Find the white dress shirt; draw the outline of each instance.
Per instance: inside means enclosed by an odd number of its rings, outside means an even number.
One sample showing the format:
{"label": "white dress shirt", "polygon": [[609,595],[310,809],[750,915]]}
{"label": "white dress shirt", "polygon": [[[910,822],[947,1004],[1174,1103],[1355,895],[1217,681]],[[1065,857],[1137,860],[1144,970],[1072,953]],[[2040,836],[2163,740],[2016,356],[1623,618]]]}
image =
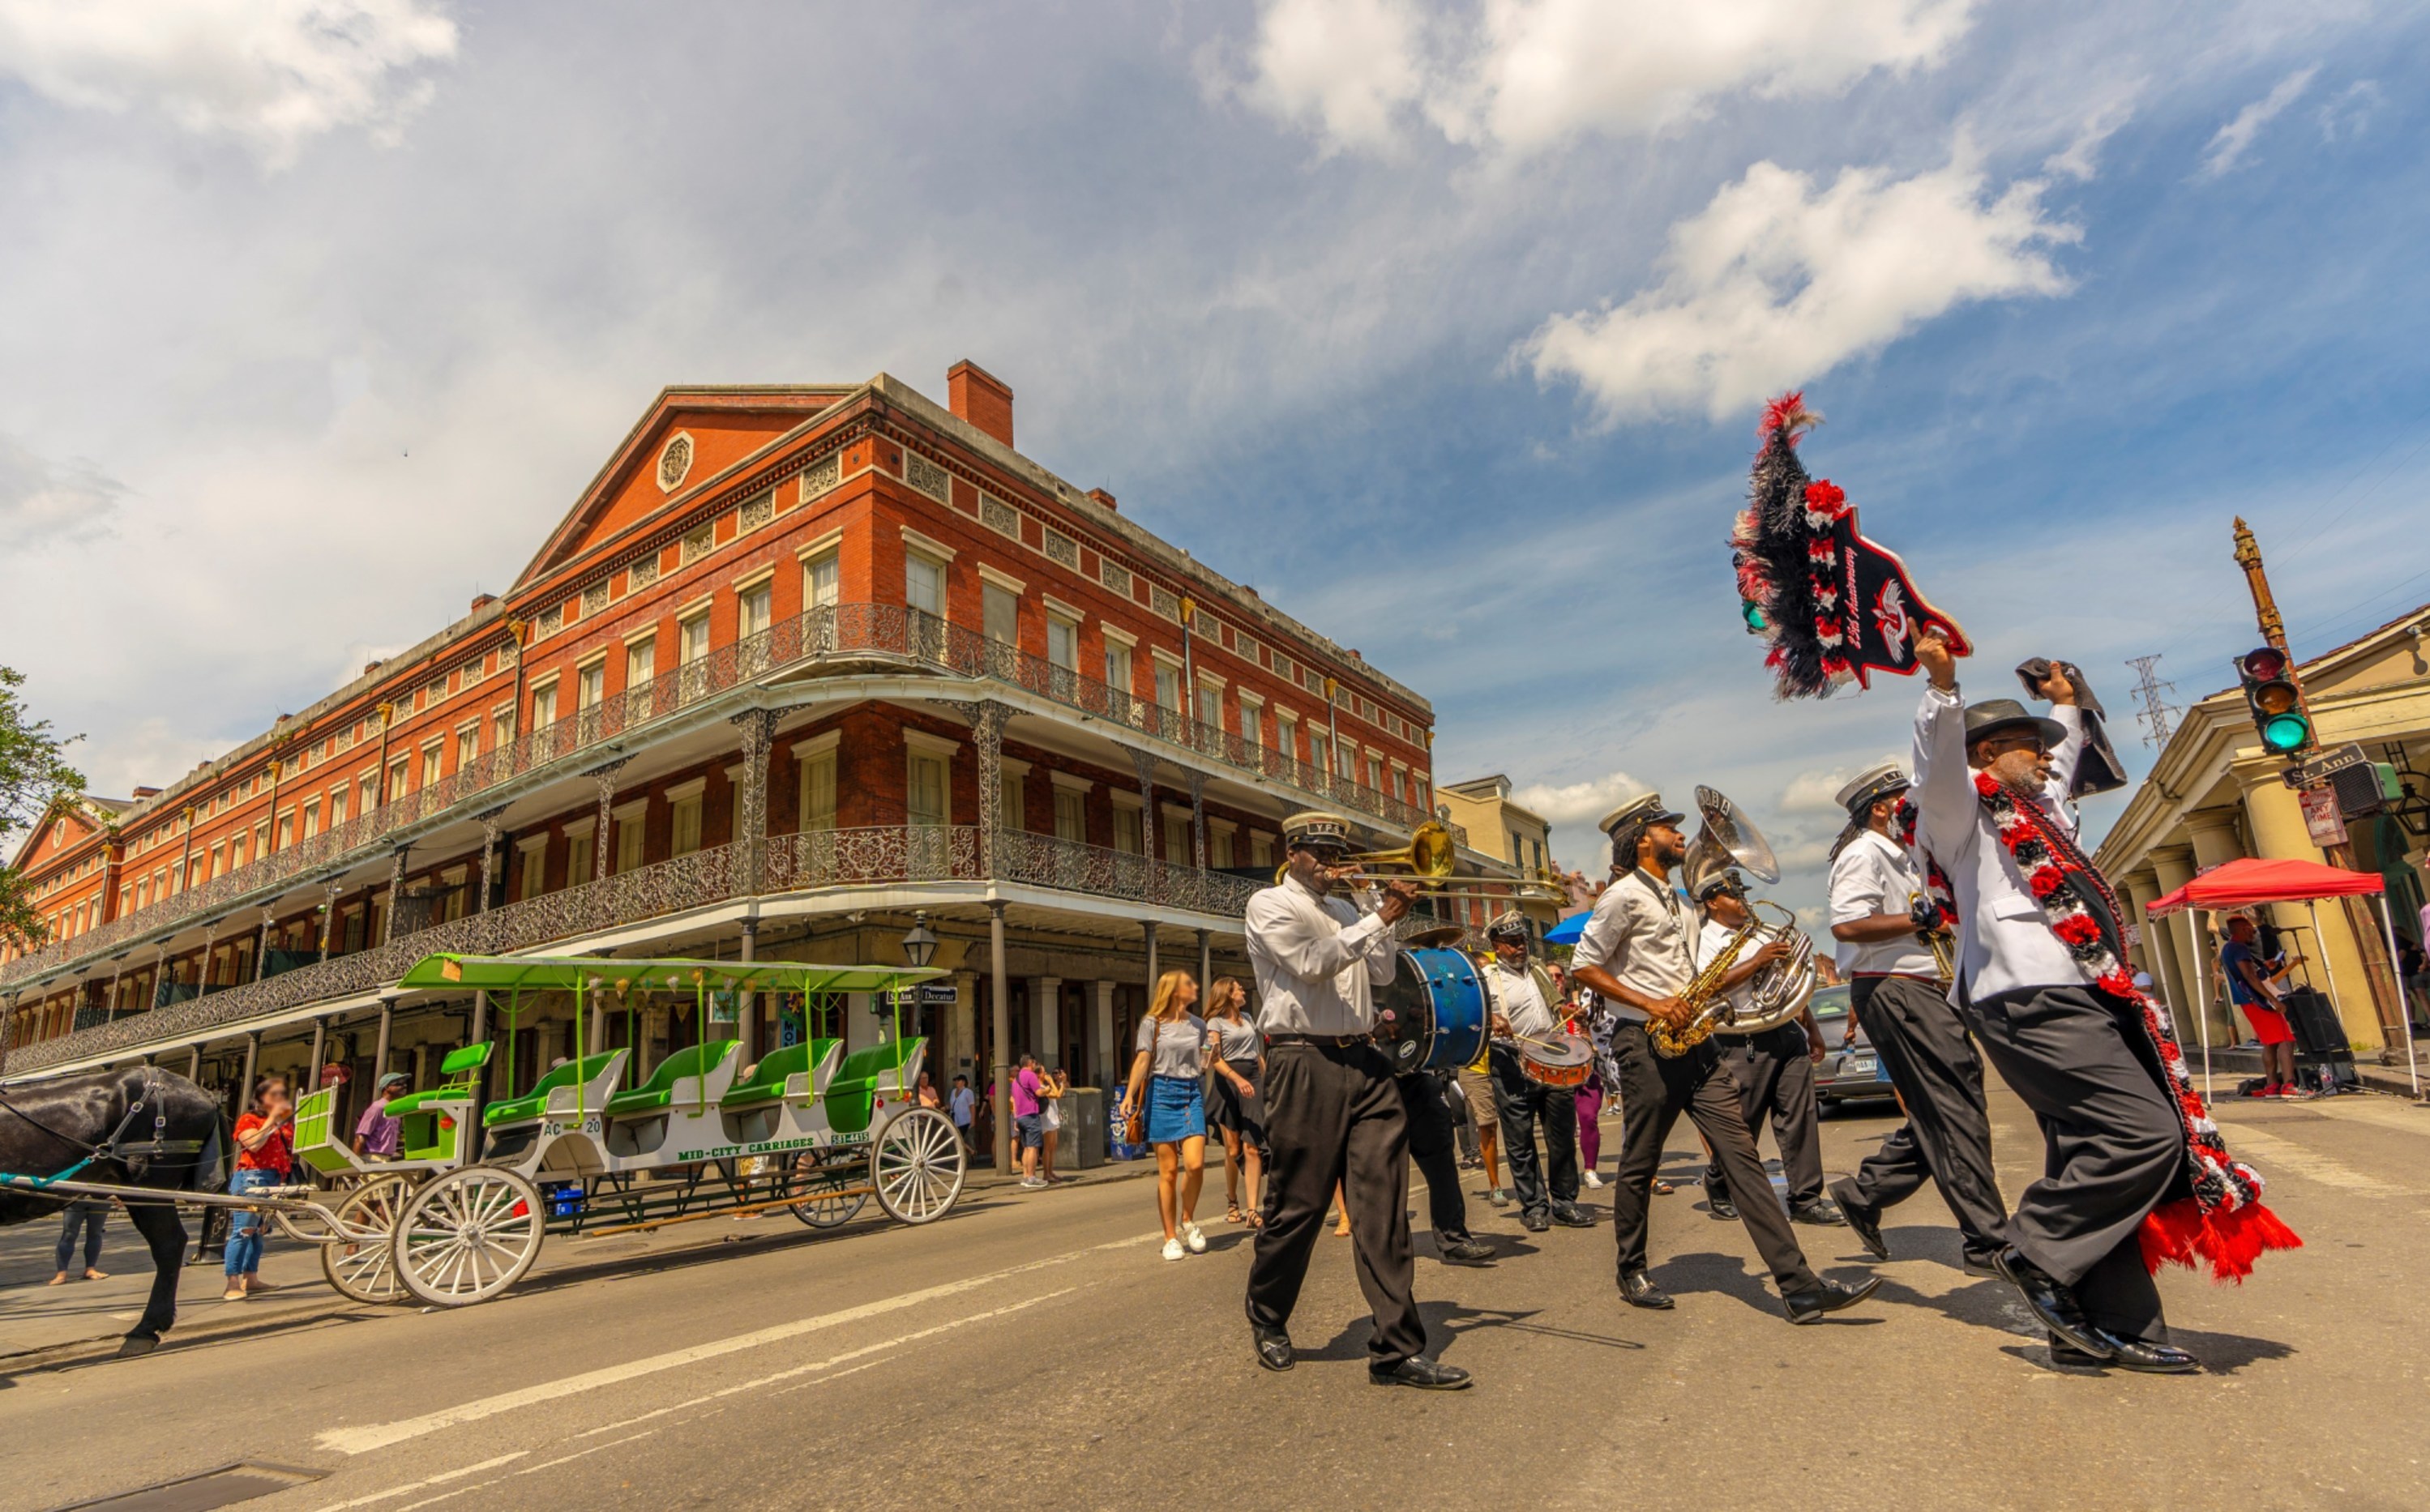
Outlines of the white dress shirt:
{"label": "white dress shirt", "polygon": [[[1738,928],[1706,917],[1700,927],[1695,942],[1695,965],[1699,972],[1708,968],[1739,932]],[[1754,980],[1753,976],[1721,995],[1739,1019],[1752,1017],[1752,993]],[[1733,959],[1733,966],[1741,965],[1760,944],[1761,940],[1751,939]]]}
{"label": "white dress shirt", "polygon": [[[1953,1003],[2022,989],[2083,984],[2088,978],[2068,950],[2051,931],[2051,920],[2034,897],[2019,866],[2002,843],[1973,785],[1974,773],[1967,764],[1963,697],[1926,686],[1917,718],[1913,759],[1919,817],[1917,849],[1939,863],[1947,873],[1959,915],[1957,977],[1951,989]],[[2051,716],[2068,731],[2053,757],[2053,776],[2040,794],[2019,801],[2039,803],[2057,825],[2072,838],[2075,824],[2065,798],[2085,738],[2081,714],[2072,706],[2057,706]]]}
{"label": "white dress shirt", "polygon": [[1560,1022],[1545,1002],[1531,972],[1523,966],[1514,972],[1503,966],[1497,957],[1484,969],[1491,979],[1494,1005],[1507,1019],[1513,1036],[1542,1040],[1556,1039],[1560,1034]]}
{"label": "white dress shirt", "polygon": [[[1869,828],[1852,839],[1831,864],[1828,887],[1829,921],[1835,926],[1886,913],[1908,912],[1913,895],[1926,890],[1923,872],[1905,846]],[[1835,959],[1841,978],[1898,974],[1933,978],[1938,974],[1935,960],[1920,936],[1910,933],[1884,940],[1836,943]]]}
{"label": "white dress shirt", "polygon": [[1264,1034],[1364,1035],[1374,1026],[1372,989],[1390,984],[1396,972],[1398,941],[1376,909],[1376,894],[1361,892],[1356,905],[1335,894],[1321,898],[1293,876],[1254,894],[1245,910],[1247,947],[1261,998],[1257,1025]]}
{"label": "white dress shirt", "polygon": [[[1624,987],[1650,997],[1674,997],[1693,977],[1692,937],[1695,924],[1680,896],[1665,882],[1638,868],[1608,885],[1598,898],[1572,957],[1573,968],[1599,968]],[[1615,1000],[1606,1000],[1606,1005],[1619,1021],[1644,1023],[1648,1016],[1640,1009]]]}

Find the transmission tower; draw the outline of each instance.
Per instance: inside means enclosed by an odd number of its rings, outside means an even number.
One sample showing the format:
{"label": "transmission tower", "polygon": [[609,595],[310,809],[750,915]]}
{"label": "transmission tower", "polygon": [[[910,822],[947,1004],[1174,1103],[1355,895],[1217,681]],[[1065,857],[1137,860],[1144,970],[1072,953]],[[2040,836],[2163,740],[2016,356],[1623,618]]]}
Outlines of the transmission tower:
{"label": "transmission tower", "polygon": [[2135,692],[2141,706],[2137,716],[2145,728],[2144,743],[2155,748],[2164,747],[2172,733],[2172,715],[2179,711],[2163,700],[2162,690],[2173,690],[2173,682],[2156,678],[2153,668],[2160,658],[2159,653],[2128,659],[2126,663],[2137,671],[2139,678]]}

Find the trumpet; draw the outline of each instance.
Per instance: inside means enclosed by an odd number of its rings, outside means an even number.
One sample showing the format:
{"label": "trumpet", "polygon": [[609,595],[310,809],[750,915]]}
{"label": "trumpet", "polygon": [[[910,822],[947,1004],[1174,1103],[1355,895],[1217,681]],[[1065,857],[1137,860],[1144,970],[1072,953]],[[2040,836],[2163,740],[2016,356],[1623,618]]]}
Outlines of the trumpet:
{"label": "trumpet", "polygon": [[[1337,880],[1358,882],[1407,880],[1420,884],[1429,895],[1440,898],[1473,897],[1507,904],[1565,901],[1567,895],[1545,876],[1505,876],[1457,872],[1456,844],[1444,823],[1428,820],[1418,826],[1405,848],[1349,855],[1328,869]],[[1280,885],[1290,865],[1287,856],[1274,872],[1274,883]],[[1369,875],[1370,868],[1385,869],[1381,875]],[[1504,893],[1485,890],[1489,887],[1509,889]]]}

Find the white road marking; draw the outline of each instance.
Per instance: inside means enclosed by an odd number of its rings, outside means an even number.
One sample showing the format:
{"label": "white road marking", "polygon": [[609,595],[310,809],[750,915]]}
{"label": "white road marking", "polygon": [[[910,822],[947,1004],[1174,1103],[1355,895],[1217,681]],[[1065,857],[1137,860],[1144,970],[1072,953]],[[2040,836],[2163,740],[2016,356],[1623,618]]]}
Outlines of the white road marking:
{"label": "white road marking", "polygon": [[2361,1196],[2386,1198],[2422,1196],[2423,1188],[2391,1183],[2355,1170],[2290,1139],[2249,1124],[2234,1125],[2229,1134],[2229,1150],[2237,1155],[2255,1159],[2265,1180],[2275,1171],[2282,1171]]}
{"label": "white road marking", "polygon": [[509,1454],[343,1502],[322,1508],[320,1512],[342,1512],[346,1509],[368,1505],[502,1466],[526,1456],[529,1451],[516,1451]]}
{"label": "white road marking", "polygon": [[913,1307],[1101,1252],[1139,1244],[1142,1239],[1132,1238],[1079,1249],[1007,1269],[771,1327],[486,1397],[410,1419],[387,1423],[328,1429],[317,1436],[320,1447],[352,1456],[444,1429],[542,1403]]}

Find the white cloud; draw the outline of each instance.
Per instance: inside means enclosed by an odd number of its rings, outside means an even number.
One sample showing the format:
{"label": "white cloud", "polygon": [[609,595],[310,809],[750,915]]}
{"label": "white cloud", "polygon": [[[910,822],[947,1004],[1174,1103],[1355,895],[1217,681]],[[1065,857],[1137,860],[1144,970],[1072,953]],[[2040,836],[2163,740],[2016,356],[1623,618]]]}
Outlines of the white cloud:
{"label": "white cloud", "polygon": [[0,435],[0,550],[31,553],[43,547],[75,542],[106,533],[125,490],[123,485],[86,460],[54,463],[34,454],[5,435]]}
{"label": "white cloud", "polygon": [[1787,785],[1776,807],[1782,814],[1825,814],[1843,819],[1844,813],[1835,799],[1838,792],[1852,777],[1883,760],[1905,760],[1901,756],[1885,752],[1881,756],[1824,769],[1810,769],[1795,774]]}
{"label": "white cloud", "polygon": [[2323,140],[2329,141],[2360,137],[2368,127],[2370,119],[2384,103],[2383,91],[2374,80],[2360,80],[2349,86],[2319,109],[2317,117]]}
{"label": "white cloud", "polygon": [[1603,777],[1572,784],[1534,784],[1513,789],[1512,798],[1520,805],[1558,826],[1592,822],[1626,800],[1647,790],[1650,786],[1624,772],[1615,771]]}
{"label": "white cloud", "polygon": [[2205,146],[2196,180],[2216,180],[2238,166],[2262,128],[2271,123],[2305,91],[2319,71],[2317,64],[2298,71],[2280,80],[2265,97],[2247,106],[2216,132]]}
{"label": "white cloud", "polygon": [[2042,171],[2053,175],[2085,183],[2096,175],[2100,147],[2133,117],[2137,97],[2144,87],[2144,81],[2139,79],[2094,107],[2066,148],[2045,159]]}
{"label": "white cloud", "polygon": [[458,26],[425,0],[114,0],[103,6],[77,0],[0,0],[0,68],[48,97],[72,106],[123,114],[141,106],[158,110],[187,132],[241,140],[272,168],[291,164],[306,139],[342,127],[364,126],[384,139],[427,101],[434,87],[414,71],[456,55]]}
{"label": "white cloud", "polygon": [[1834,96],[1875,70],[1903,73],[1939,63],[1972,24],[1972,0],[1853,0],[1828,7],[1792,0],[1490,0],[1425,16],[1408,0],[1267,0],[1249,56],[1255,74],[1240,91],[1253,104],[1285,120],[1312,126],[1331,146],[1376,149],[1423,120],[1451,141],[1533,154],[1586,134],[1646,135],[1701,118],[1723,96],[1739,92],[1772,98]]}
{"label": "white cloud", "polygon": [[1879,169],[1845,169],[1829,187],[1818,189],[1810,176],[1764,160],[1721,191],[1704,210],[1672,226],[1662,281],[1615,308],[1554,316],[1518,349],[1541,383],[1573,378],[1584,388],[1605,424],[1701,407],[1717,419],[1875,349],[1960,305],[1991,299],[2060,294],[2071,285],[2046,256],[2049,245],[2078,241],[2081,228],[2045,215],[2040,180],[2021,180],[1990,199],[1985,176],[1960,152],[1948,166],[1899,179]]}

